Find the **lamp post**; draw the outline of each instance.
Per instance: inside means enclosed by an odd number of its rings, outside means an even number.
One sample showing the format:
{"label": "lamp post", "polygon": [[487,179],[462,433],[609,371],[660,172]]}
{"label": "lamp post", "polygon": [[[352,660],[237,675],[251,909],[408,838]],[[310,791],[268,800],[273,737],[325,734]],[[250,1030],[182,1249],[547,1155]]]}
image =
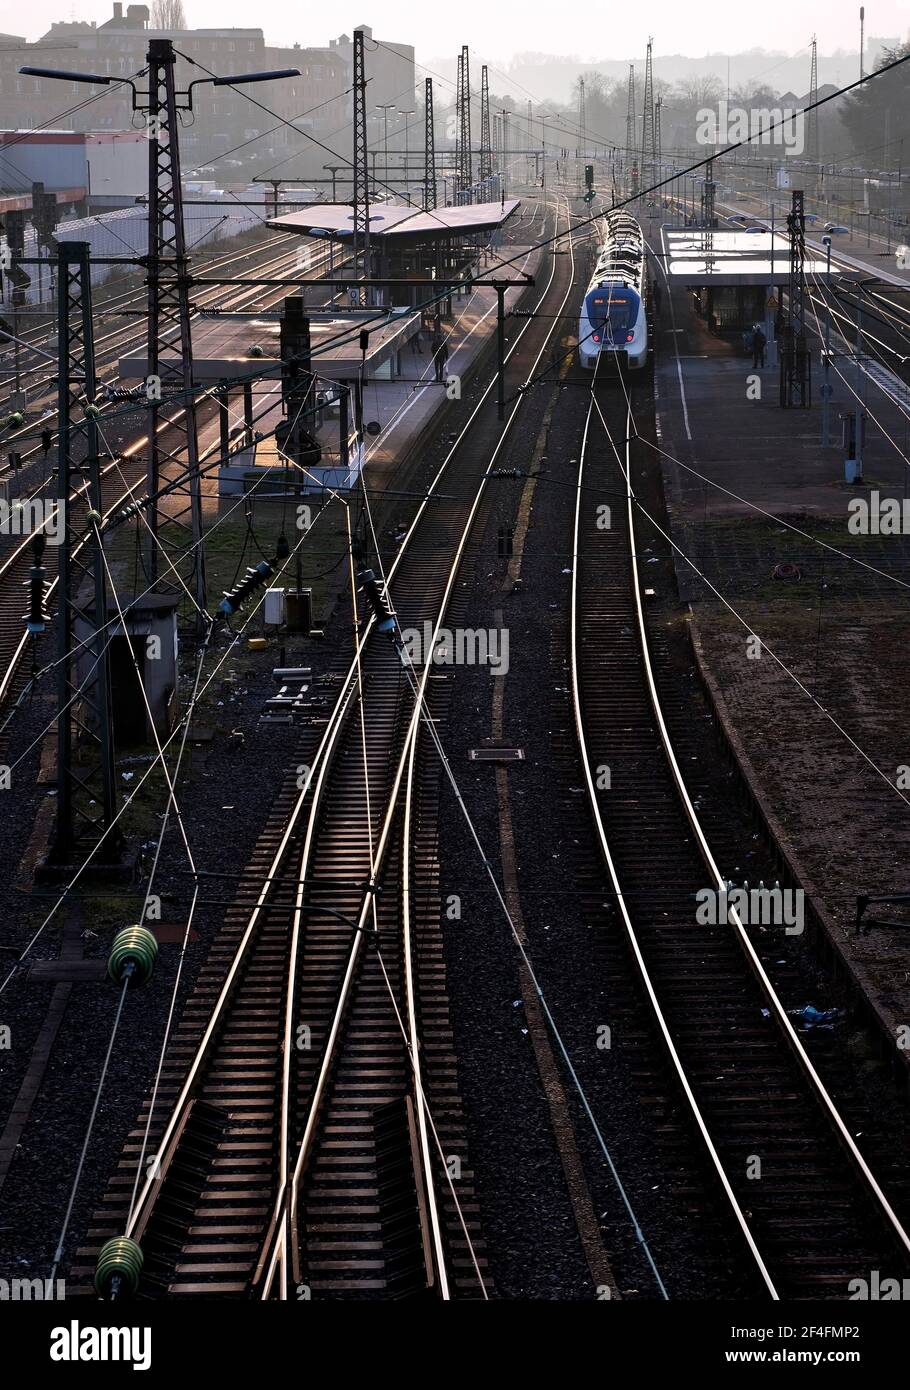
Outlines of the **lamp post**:
{"label": "lamp post", "polygon": [[542,113],[540,116],[541,134],[541,188],[546,189],[546,129],[545,122],[552,118],[552,113]]}
{"label": "lamp post", "polygon": [[[388,113],[397,109],[393,103],[386,104],[378,104],[376,109],[382,111],[384,127],[383,134],[384,170],[384,178],[383,182],[388,183],[389,175],[388,140]],[[374,183],[375,181],[375,163],[374,165]]]}
{"label": "lamp post", "polygon": [[[180,112],[193,112],[193,89],[198,86],[230,87],[299,76],[298,68],[204,77],[191,81],[185,91],[175,89],[176,53],[170,39],[150,38],[147,56],[147,91],[138,91],[141,73],[129,78],[26,66],[19,70],[24,75],[103,86],[126,84],[132,89],[132,111],[145,115],[149,149],[148,238],[148,316],[147,397],[149,416],[147,483],[150,499],[158,497],[160,465],[178,460],[179,445],[162,454],[160,418],[169,403],[164,394],[179,399],[183,407],[181,422],[167,431],[172,439],[176,428],[183,435],[190,504],[197,635],[204,636],[207,600],[203,540],[201,478],[199,467],[191,337],[188,262],[184,223],[179,141]],[[158,574],[157,505],[153,502],[146,515],[149,533],[148,576],[154,588]],[[61,355],[68,347],[60,342]]]}
{"label": "lamp post", "polygon": [[404,134],[405,138],[405,156],[404,177],[405,183],[404,194],[407,201],[410,205],[409,180],[409,153],[408,118],[415,114],[415,110],[399,109],[399,114],[405,118]]}

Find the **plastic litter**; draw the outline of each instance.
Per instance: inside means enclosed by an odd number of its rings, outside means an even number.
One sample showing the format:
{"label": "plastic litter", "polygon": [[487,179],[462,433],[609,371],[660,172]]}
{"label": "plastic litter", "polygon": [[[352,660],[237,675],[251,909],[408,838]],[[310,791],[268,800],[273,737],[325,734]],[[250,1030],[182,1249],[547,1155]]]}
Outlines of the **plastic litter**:
{"label": "plastic litter", "polygon": [[819,1011],[813,1004],[808,1004],[802,1008],[789,1011],[790,1015],[800,1020],[802,1027],[802,1031],[810,1031],[816,1028],[831,1029],[844,1015],[844,1010],[837,1007]]}

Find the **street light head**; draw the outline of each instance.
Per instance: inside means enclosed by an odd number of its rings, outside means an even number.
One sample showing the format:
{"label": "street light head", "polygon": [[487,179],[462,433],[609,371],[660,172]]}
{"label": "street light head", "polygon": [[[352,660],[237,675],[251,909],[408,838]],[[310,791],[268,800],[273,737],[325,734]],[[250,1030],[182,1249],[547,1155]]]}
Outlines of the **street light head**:
{"label": "street light head", "polygon": [[212,85],[236,85],[289,78],[299,76],[301,71],[297,68],[288,68],[284,69],[215,77]]}
{"label": "street light head", "polygon": [[112,80],[110,76],[84,73],[65,70],[58,70],[27,66],[19,68],[20,74],[38,77],[77,82],[86,84],[109,85]]}

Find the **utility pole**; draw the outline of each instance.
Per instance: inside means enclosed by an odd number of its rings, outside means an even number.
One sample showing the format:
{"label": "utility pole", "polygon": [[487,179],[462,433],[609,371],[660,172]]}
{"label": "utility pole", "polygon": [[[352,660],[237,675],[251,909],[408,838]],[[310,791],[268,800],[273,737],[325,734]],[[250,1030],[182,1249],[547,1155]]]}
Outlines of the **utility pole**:
{"label": "utility pole", "polygon": [[[353,139],[353,279],[369,278],[372,272],[370,246],[370,207],[366,115],[366,86],[363,30],[355,30],[353,38],[353,94],[354,116]],[[369,302],[369,290],[365,290],[366,299],[361,299],[362,304]]]}
{"label": "utility pole", "polygon": [[863,5],[859,10],[860,26],[859,68],[859,76],[861,82],[864,77],[864,30],[865,10]]}
{"label": "utility pole", "polygon": [[581,146],[580,150],[576,149],[576,167],[579,197],[583,184],[583,166],[586,154],[586,118],[585,95],[585,83],[583,77],[579,77],[578,118]]}
{"label": "utility pole", "polygon": [[642,116],[642,137],[641,144],[640,177],[645,186],[649,186],[654,180],[648,177],[649,169],[653,169],[654,153],[654,133],[652,47],[653,39],[649,37],[647,45]]}
{"label": "utility pole", "polygon": [[[149,149],[148,246],[148,335],[146,397],[149,421],[148,464],[150,546],[148,576],[153,586],[157,580],[157,502],[162,464],[177,463],[188,478],[192,524],[197,635],[207,630],[205,565],[191,339],[188,264],[184,223],[179,148],[179,112],[192,111],[192,89],[201,83],[231,86],[300,75],[298,68],[197,78],[178,95],[175,84],[175,51],[169,39],[150,39],[146,60],[149,91],[142,95],[135,81],[125,79],[132,90],[132,111],[145,114]],[[107,75],[26,66],[19,69],[23,75],[104,86],[113,80]],[[158,436],[165,399],[182,407],[164,422],[169,434],[182,434],[183,443],[163,454]]]}
{"label": "utility pole", "polygon": [[[388,183],[390,175],[389,162],[388,137],[388,112],[397,109],[393,103],[378,104],[376,109],[382,111],[383,115],[383,142],[384,164],[384,174],[385,182]],[[374,161],[374,176],[375,174],[375,159]]]}
{"label": "utility pole", "polygon": [[25,245],[25,211],[15,210],[4,214],[7,244],[14,262],[7,272],[10,289],[13,327],[14,387],[15,397],[12,403],[15,409],[21,408],[24,403],[22,396],[18,308],[24,297],[24,285],[30,283],[27,274],[15,265],[16,260],[24,255]]}
{"label": "utility pole", "polygon": [[481,183],[491,179],[493,170],[491,136],[490,127],[490,111],[488,69],[487,65],[483,65],[481,72],[481,119],[480,164],[479,176]]}
{"label": "utility pole", "polygon": [[[810,110],[808,118],[810,123],[808,134],[808,158],[815,166],[816,185],[818,180],[819,148],[818,113],[814,110]],[[809,106],[814,107],[818,99],[817,39],[814,34],[811,41],[810,82],[809,91]]]}
{"label": "utility pole", "polygon": [[408,204],[411,206],[409,168],[409,118],[417,113],[414,109],[404,110],[400,109],[399,113],[404,119],[404,140],[405,144],[404,161],[404,196]]}
{"label": "utility pole", "polygon": [[504,420],[505,414],[505,325],[504,298],[507,285],[501,282],[495,282],[494,287],[497,294],[497,416],[500,421]]}
{"label": "utility pole", "polygon": [[[62,523],[58,576],[57,751],[58,794],[52,858],[65,864],[80,845],[107,840],[101,863],[117,859],[123,840],[115,826],[116,802],[109,682],[106,573],[100,534],[102,508],[98,430],[94,416],[95,376],[89,249],[85,242],[61,242],[57,252],[58,342],[58,459],[57,504]],[[74,648],[75,624],[78,619],[91,634],[82,654],[82,665],[89,673],[80,684]],[[95,536],[84,543],[91,558],[87,564],[78,549],[79,531],[90,524]],[[78,769],[73,760],[77,730],[86,737]],[[74,483],[85,481],[86,487],[78,500],[70,498]]]}
{"label": "utility pole", "polygon": [[[856,335],[856,404],[853,415],[855,438],[855,446],[852,452],[852,460],[848,458],[847,482],[862,481],[863,472],[863,460],[866,418],[865,401],[865,380],[862,368],[863,334],[863,302],[864,284],[860,280],[857,284]],[[853,461],[852,478],[848,464]]]}
{"label": "utility pole", "polygon": [[463,60],[463,53],[459,52],[457,60],[455,129],[455,174],[453,186],[453,200],[456,205],[461,204],[463,158],[462,149],[463,142],[462,117],[464,83]]}
{"label": "utility pole", "polygon": [[[456,107],[457,135],[457,185],[462,194],[468,193],[473,184],[473,169],[471,143],[471,133],[469,51],[469,46],[463,44],[459,61]],[[462,196],[460,202],[466,202],[466,198]]]}
{"label": "utility pole", "polygon": [[[148,102],[146,113],[149,151],[147,392],[149,424],[147,486],[152,503],[149,509],[148,578],[153,585],[158,579],[157,504],[162,465],[177,460],[183,451],[188,478],[193,548],[194,596],[197,604],[196,633],[204,636],[207,598],[190,315],[188,267],[183,211],[174,49],[170,39],[151,39],[148,51]],[[164,403],[181,405],[166,427],[182,437],[182,445],[163,452],[159,435]]]}
{"label": "utility pole", "polygon": [[426,78],[425,83],[425,158],[424,181],[424,210],[435,210],[437,206],[437,185],[435,155],[435,132],[432,78]]}
{"label": "utility pole", "polygon": [[630,63],[628,80],[627,97],[626,130],[626,165],[629,193],[634,197],[637,191],[632,174],[635,158],[634,150],[635,142],[636,106],[634,64]]}
{"label": "utility pole", "polygon": [[703,203],[703,217],[705,229],[714,230],[716,226],[715,201],[714,160],[710,158],[706,161]]}
{"label": "utility pole", "polygon": [[780,404],[786,408],[797,404],[806,408],[811,402],[811,385],[809,371],[809,360],[805,332],[805,235],[804,196],[802,190],[793,190],[791,210],[787,220],[790,252],[790,265],[788,291],[788,320],[784,328],[784,339],[780,362]]}

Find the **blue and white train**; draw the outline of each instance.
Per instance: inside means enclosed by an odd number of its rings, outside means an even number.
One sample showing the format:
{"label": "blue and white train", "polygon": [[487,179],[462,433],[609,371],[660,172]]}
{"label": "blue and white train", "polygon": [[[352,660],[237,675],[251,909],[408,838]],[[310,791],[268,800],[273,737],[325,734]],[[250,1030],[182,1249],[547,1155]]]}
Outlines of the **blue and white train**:
{"label": "blue and white train", "polygon": [[636,370],[646,367],[648,355],[646,256],[643,235],[639,223],[623,210],[605,213],[606,239],[600,249],[596,269],[585,295],[579,321],[579,359],[581,367],[594,370],[602,354],[609,357],[620,366]]}

